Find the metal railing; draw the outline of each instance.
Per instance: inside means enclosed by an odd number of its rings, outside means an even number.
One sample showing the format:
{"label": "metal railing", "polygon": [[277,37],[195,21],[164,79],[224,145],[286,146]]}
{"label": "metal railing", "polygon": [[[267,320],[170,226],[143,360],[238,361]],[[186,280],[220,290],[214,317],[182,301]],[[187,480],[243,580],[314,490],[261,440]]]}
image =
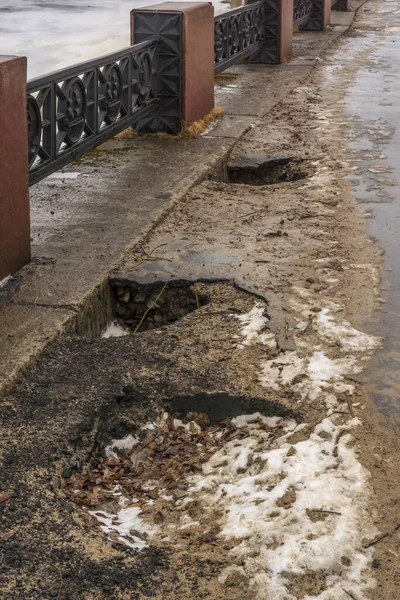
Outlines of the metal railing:
{"label": "metal railing", "polygon": [[132,124],[155,107],[158,102],[153,90],[153,77],[157,55],[158,37],[149,40],[108,55],[61,70],[32,80],[28,82],[27,93],[29,172],[29,184],[33,184],[61,168]]}
{"label": "metal railing", "polygon": [[294,0],[294,10],[293,23],[294,27],[299,27],[306,24],[310,19],[312,15],[313,7],[313,0]]}
{"label": "metal railing", "polygon": [[[140,131],[163,131],[174,133],[179,132],[182,124],[183,89],[182,85],[184,44],[182,12],[170,12],[135,11],[135,23],[134,39],[143,41],[127,48],[29,81],[27,88],[29,172],[29,184],[32,185],[86,153],[129,126],[134,125]],[[280,4],[278,0],[258,0],[216,16],[214,20],[214,72],[218,74],[243,59],[250,58],[266,63],[279,63],[280,18]],[[294,26],[306,25],[321,30],[322,16],[322,0],[294,0]],[[347,0],[330,0],[339,3]]]}
{"label": "metal railing", "polygon": [[214,22],[214,73],[219,73],[235,63],[256,53],[258,49],[262,46],[264,38],[264,25],[265,3],[261,0],[224,13],[215,17]]}

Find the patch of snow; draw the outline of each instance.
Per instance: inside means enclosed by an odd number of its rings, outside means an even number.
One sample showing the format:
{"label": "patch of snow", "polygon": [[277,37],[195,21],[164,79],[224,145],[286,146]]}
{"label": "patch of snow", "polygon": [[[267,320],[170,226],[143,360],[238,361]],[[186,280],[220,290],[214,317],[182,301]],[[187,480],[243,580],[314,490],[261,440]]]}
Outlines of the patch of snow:
{"label": "patch of snow", "polygon": [[[344,374],[358,372],[359,368],[355,366],[355,359],[351,356],[340,359],[330,359],[322,351],[317,351],[312,356],[309,361],[307,369],[309,377],[309,381],[304,384],[306,389],[305,392],[309,394],[311,400],[315,399],[320,395],[323,388],[342,380]],[[337,385],[333,388],[337,391]]]}
{"label": "patch of snow", "polygon": [[243,339],[242,341],[238,343],[238,347],[243,347],[255,344],[260,344],[265,345],[271,348],[276,348],[276,339],[274,334],[270,332],[265,332],[268,325],[269,319],[265,314],[265,306],[260,303],[256,303],[254,307],[247,313],[240,315],[234,315],[243,325],[240,333]]}
{"label": "patch of snow", "polygon": [[185,424],[180,420],[175,418],[173,422],[175,429],[183,429],[187,432],[194,435],[199,435],[202,431],[200,426],[196,423],[193,421],[191,421]]}
{"label": "patch of snow", "polygon": [[363,352],[372,350],[379,346],[379,339],[370,335],[368,335],[352,327],[350,323],[346,321],[342,321],[337,323],[329,308],[324,308],[318,313],[317,322],[318,332],[323,338],[336,343],[345,351]]}
{"label": "patch of snow", "polygon": [[56,172],[54,173],[49,175],[48,178],[51,179],[55,179],[59,180],[70,179],[72,180],[77,178],[81,174],[78,172]]}
{"label": "patch of snow", "polygon": [[139,443],[139,438],[130,434],[121,439],[114,439],[105,449],[105,453],[107,457],[111,457],[118,458],[118,455],[114,451],[115,449],[124,450],[130,450]]}
{"label": "patch of snow", "polygon": [[261,423],[265,424],[269,428],[273,428],[277,427],[282,420],[282,417],[276,417],[278,416],[271,417],[267,417],[258,412],[250,414],[235,416],[231,421],[233,425],[239,428],[242,428],[254,423]]}
{"label": "patch of snow", "polygon": [[219,519],[220,537],[237,542],[230,552],[231,564],[220,574],[220,582],[229,586],[227,575],[233,582],[238,568],[242,568],[240,581],[247,581],[256,598],[260,600],[296,600],[288,588],[287,573],[310,575],[310,571],[326,576],[326,590],[315,596],[307,596],[308,600],[323,600],[344,598],[343,587],[361,600],[365,599],[365,592],[374,585],[369,573],[373,549],[363,549],[363,539],[372,539],[376,534],[369,506],[372,490],[368,473],[359,462],[350,442],[349,429],[358,424],[356,419],[339,426],[326,417],[312,432],[307,439],[293,444],[276,441],[277,447],[270,448],[266,442],[262,422],[258,421],[259,429],[243,439],[229,441],[203,465],[203,473],[190,478],[189,498],[181,503],[181,508],[188,504],[189,499],[201,505],[204,514],[214,515],[216,505],[222,515]]}
{"label": "patch of snow", "polygon": [[295,352],[288,351],[283,352],[273,359],[265,361],[261,364],[261,370],[260,381],[264,386],[275,390],[279,390],[281,386],[289,385],[296,375],[304,374],[305,368],[305,360],[300,358]]}
{"label": "patch of snow", "polygon": [[[360,372],[360,367],[356,366],[356,359],[352,356],[336,359],[329,358],[321,351],[316,351],[311,357],[301,358],[294,352],[286,351],[274,358],[261,363],[260,381],[263,386],[277,391],[283,387],[290,386],[301,393],[302,399],[316,400],[326,388],[331,387],[336,393],[353,390],[353,386],[343,383],[343,376]],[[301,376],[298,382],[294,378]]]}
{"label": "patch of snow", "polygon": [[3,287],[7,284],[11,277],[11,275],[9,275],[7,276],[0,281],[0,288]]}
{"label": "patch of snow", "polygon": [[148,423],[143,426],[140,428],[145,429],[151,431],[156,429],[156,425],[153,423]]}
{"label": "patch of snow", "polygon": [[[140,507],[131,507],[129,508],[124,508],[114,514],[109,513],[101,510],[89,511],[90,514],[96,517],[101,524],[101,528],[105,534],[109,534],[115,532],[119,541],[125,545],[133,549],[143,549],[149,545],[144,539],[150,533],[155,532],[155,527],[150,528],[143,522],[139,515],[141,511]],[[139,537],[137,533],[142,534],[143,537]]]}
{"label": "patch of snow", "polygon": [[120,325],[117,321],[113,321],[106,329],[102,334],[101,337],[106,339],[114,337],[120,337],[129,335],[129,331]]}

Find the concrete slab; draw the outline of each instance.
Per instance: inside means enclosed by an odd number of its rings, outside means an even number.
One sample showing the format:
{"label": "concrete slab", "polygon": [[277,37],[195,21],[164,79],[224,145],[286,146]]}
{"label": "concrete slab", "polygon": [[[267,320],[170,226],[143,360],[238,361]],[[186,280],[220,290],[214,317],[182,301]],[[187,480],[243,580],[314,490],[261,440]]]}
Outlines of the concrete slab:
{"label": "concrete slab", "polygon": [[[80,172],[78,177],[57,182],[48,179],[32,188],[33,254],[53,258],[52,262],[26,275],[14,297],[15,302],[78,307],[83,299],[108,273],[125,251],[156,224],[167,209],[210,170],[229,150],[234,140],[210,138],[187,140],[148,140],[145,147],[141,147],[141,139],[124,141],[120,146],[116,145],[112,151],[102,150],[81,160],[79,164],[65,170],[66,174]],[[54,225],[49,217],[54,217]]]}
{"label": "concrete slab", "polygon": [[224,118],[220,120],[213,126],[209,129],[203,137],[207,138],[210,137],[223,137],[239,139],[242,136],[253,126],[254,126],[258,119],[252,116],[245,116],[227,114]]}
{"label": "concrete slab", "polygon": [[215,86],[216,105],[224,109],[227,115],[242,117],[247,116],[261,117],[265,114],[294,88],[298,85],[302,78],[308,75],[313,66],[298,66],[292,67],[291,63],[280,65],[237,65],[224,72],[233,79],[227,83]]}
{"label": "concrete slab", "polygon": [[336,27],[341,26],[347,27],[351,25],[352,21],[354,18],[354,13],[353,11],[349,12],[341,11],[332,11],[331,23],[336,29]]}

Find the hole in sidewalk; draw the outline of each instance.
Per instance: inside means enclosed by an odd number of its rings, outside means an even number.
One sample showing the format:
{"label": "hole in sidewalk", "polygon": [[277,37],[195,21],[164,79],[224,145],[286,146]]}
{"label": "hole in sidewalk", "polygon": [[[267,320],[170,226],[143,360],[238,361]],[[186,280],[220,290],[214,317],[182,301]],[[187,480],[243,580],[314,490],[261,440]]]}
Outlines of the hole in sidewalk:
{"label": "hole in sidewalk", "polygon": [[[284,417],[291,417],[291,411],[262,397],[237,396],[222,392],[210,393],[201,392],[196,394],[177,396],[165,403],[169,408],[169,412],[160,411],[159,415],[150,422],[143,423],[133,428],[121,422],[119,428],[114,427],[112,418],[104,419],[99,437],[103,441],[97,445],[98,452],[83,464],[81,472],[68,470],[68,477],[64,477],[63,490],[67,498],[96,517],[103,531],[117,549],[141,549],[164,537],[172,527],[181,532],[179,503],[190,499],[191,477],[202,472],[202,466],[220,449],[234,440],[236,448],[240,450],[240,440],[255,436],[265,447],[265,440],[270,440],[285,433],[288,421]],[[195,501],[186,512],[191,518],[190,523],[200,527],[192,533],[200,538],[205,534],[204,526],[199,523],[203,510]],[[238,458],[237,472],[243,475],[249,468],[253,474],[265,463],[246,461],[243,465]]]}
{"label": "hole in sidewalk", "polygon": [[225,419],[230,419],[245,414],[259,413],[265,416],[284,416],[288,415],[288,410],[281,405],[262,398],[242,396],[235,396],[222,392],[209,394],[201,392],[193,395],[184,395],[176,396],[170,403],[171,412],[178,418],[186,422],[192,419],[196,421],[198,415],[207,415],[211,424],[214,425]]}
{"label": "hole in sidewalk", "polygon": [[103,334],[104,338],[118,335],[118,328],[120,336],[124,333],[138,333],[155,329],[172,323],[184,317],[209,302],[209,298],[197,288],[196,284],[181,282],[159,282],[141,285],[136,282],[125,281],[121,282],[112,282],[112,286],[114,298],[114,319]]}
{"label": "hole in sidewalk", "polygon": [[237,162],[228,163],[225,170],[224,179],[225,183],[241,184],[257,186],[270,185],[297,181],[309,177],[309,170],[308,161],[294,157],[282,157],[265,160],[257,159],[238,160]]}

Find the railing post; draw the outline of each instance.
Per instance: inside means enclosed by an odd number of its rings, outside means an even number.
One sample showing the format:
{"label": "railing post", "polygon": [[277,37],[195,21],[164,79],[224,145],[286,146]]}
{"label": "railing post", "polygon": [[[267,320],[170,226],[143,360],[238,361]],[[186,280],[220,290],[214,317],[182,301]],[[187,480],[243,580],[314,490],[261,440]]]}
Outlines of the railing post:
{"label": "railing post", "polygon": [[30,261],[30,226],[28,172],[28,153],[26,93],[26,57],[0,56],[0,212],[0,281],[7,276],[14,273]]}
{"label": "railing post", "polygon": [[[265,0],[264,15],[264,45],[260,53],[249,61],[254,63],[275,64],[285,62],[292,56],[293,24],[293,0]],[[251,4],[254,0],[247,0],[246,4]]]}
{"label": "railing post", "polygon": [[214,108],[214,24],[213,19],[214,9],[210,3],[177,2],[167,2],[157,5],[131,10],[131,44],[139,43],[155,36],[159,38],[153,88],[159,100],[158,111],[145,117],[135,124],[135,129],[144,133],[164,132],[169,133],[178,133],[183,125],[201,119]]}
{"label": "railing post", "polygon": [[312,10],[310,18],[308,22],[300,27],[300,29],[305,30],[323,30],[327,28],[330,23],[331,15],[331,0],[312,0]]}

